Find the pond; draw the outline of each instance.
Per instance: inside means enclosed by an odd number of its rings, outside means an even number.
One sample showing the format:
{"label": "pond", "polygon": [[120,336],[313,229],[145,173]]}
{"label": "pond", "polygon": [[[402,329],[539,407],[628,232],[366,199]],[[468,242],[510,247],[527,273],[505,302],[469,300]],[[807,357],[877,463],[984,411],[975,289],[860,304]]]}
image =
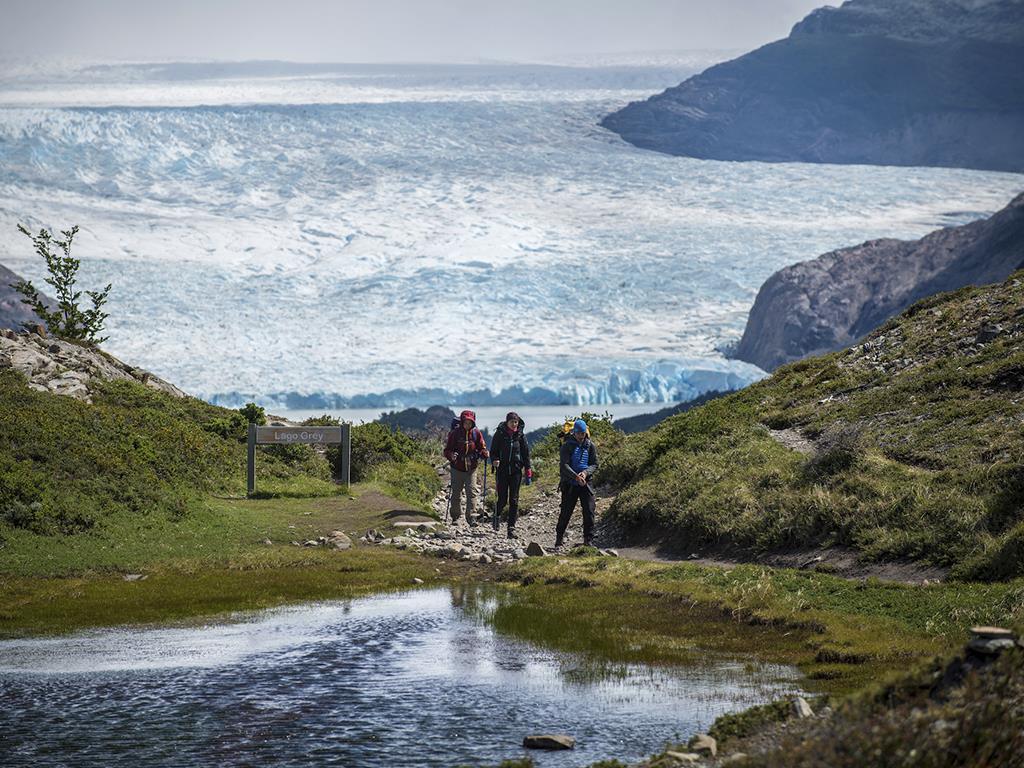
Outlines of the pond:
{"label": "pond", "polygon": [[795,669],[709,655],[703,663],[683,669],[607,663],[547,649],[495,633],[483,617],[495,593],[484,588],[454,587],[280,608],[206,626],[99,630],[66,637],[0,641],[0,764],[7,766],[308,766],[421,766],[490,765],[527,754],[520,745],[525,734],[553,732],[575,735],[578,745],[572,752],[530,753],[541,767],[579,766],[610,757],[633,762],[710,724],[716,716],[797,690]]}

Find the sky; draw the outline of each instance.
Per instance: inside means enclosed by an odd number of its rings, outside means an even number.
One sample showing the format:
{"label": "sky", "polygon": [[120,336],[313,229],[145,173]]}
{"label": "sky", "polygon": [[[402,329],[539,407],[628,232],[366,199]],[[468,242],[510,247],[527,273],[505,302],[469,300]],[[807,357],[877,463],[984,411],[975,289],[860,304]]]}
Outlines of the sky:
{"label": "sky", "polygon": [[750,49],[787,35],[793,24],[815,7],[840,4],[835,0],[160,0],[0,0],[0,56],[61,55],[143,60],[173,59],[234,60],[263,59],[335,62],[383,62],[546,61],[616,53],[705,49]]}

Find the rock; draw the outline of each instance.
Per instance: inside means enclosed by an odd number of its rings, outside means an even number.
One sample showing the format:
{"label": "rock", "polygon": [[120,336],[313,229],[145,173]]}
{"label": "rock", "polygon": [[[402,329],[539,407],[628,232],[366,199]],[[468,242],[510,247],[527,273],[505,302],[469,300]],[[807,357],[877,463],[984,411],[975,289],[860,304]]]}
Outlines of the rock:
{"label": "rock", "polygon": [[609,549],[604,550],[604,553],[612,557],[619,557],[619,554],[617,550],[609,548]]}
{"label": "rock", "polygon": [[315,540],[310,539],[303,542],[303,546],[308,547],[315,547],[319,546],[319,542]]}
{"label": "rock", "polygon": [[970,640],[967,646],[969,650],[984,655],[997,655],[1003,651],[1016,647],[1016,639],[1012,638],[977,638]]}
{"label": "rock", "polygon": [[805,699],[798,696],[793,700],[792,705],[794,716],[799,719],[803,719],[813,717],[813,711]]}
{"label": "rock", "polygon": [[689,739],[688,746],[691,751],[698,754],[709,757],[715,757],[717,754],[717,743],[715,739],[706,734],[698,734]]}
{"label": "rock", "polygon": [[541,735],[530,735],[523,738],[523,747],[529,749],[554,750],[564,750],[573,749],[575,745],[575,740],[572,736],[556,734],[545,734]]}
{"label": "rock", "polygon": [[337,550],[346,550],[351,548],[352,544],[351,539],[344,533],[340,531],[332,531],[327,541],[327,544]]}
{"label": "rock", "polygon": [[748,759],[748,754],[741,752],[736,752],[724,757],[721,761],[720,765],[730,765],[742,762],[746,762]]}
{"label": "rock", "polygon": [[301,546],[301,542],[297,541],[294,540],[290,542],[291,545],[296,546]]}
{"label": "rock", "polygon": [[688,556],[687,560],[694,560],[699,559],[700,555],[696,553],[692,553]]}
{"label": "rock", "polygon": [[685,765],[699,763],[701,760],[701,755],[694,753],[685,753],[669,750],[664,753],[664,757],[667,758],[677,765]]}
{"label": "rock", "polygon": [[412,580],[413,584],[420,585],[424,584],[424,580],[418,577],[414,577]]}
{"label": "rock", "polygon": [[531,541],[526,548],[525,553],[526,556],[545,556],[546,553],[543,547],[536,541]]}
{"label": "rock", "polygon": [[[1016,172],[1024,171],[1024,111],[1021,107],[1019,79],[1011,74],[1024,69],[1024,25],[1008,21],[1021,18],[1019,0],[946,0],[859,0],[816,9],[793,27],[790,35],[735,59],[714,66],[672,88],[606,116],[600,123],[638,147],[701,159],[955,167]],[[874,76],[881,61],[885,62],[884,85]]]}
{"label": "rock", "polygon": [[[75,344],[58,338],[46,340],[37,333],[0,335],[0,369],[9,368],[19,371],[27,379],[28,386],[34,390],[48,392],[89,402],[95,389],[104,381],[140,381],[147,386],[176,397],[186,397],[185,392],[155,376],[143,376],[144,372],[133,368],[92,346]],[[0,300],[0,318],[5,314]],[[0,283],[4,270],[0,267]]]}
{"label": "rock", "polygon": [[824,556],[815,556],[801,563],[799,566],[800,569],[806,569],[819,563],[824,560]]}
{"label": "rock", "polygon": [[979,331],[975,339],[975,343],[980,344],[988,343],[994,340],[1002,333],[1003,329],[1001,325],[997,324],[983,326]]}
{"label": "rock", "polygon": [[123,579],[129,582],[133,582],[145,580],[149,576],[146,574],[124,574]]}
{"label": "rock", "polygon": [[1015,639],[1017,635],[1011,630],[1006,628],[990,626],[975,626],[970,629],[972,638],[987,639]]}
{"label": "rock", "polygon": [[[760,288],[734,356],[769,371],[788,362],[849,347],[918,300],[933,294],[966,286],[1002,282],[1020,265],[1024,238],[1024,193],[990,218],[933,232],[918,240],[905,241],[890,239],[876,240],[824,254],[815,259],[792,265],[773,274]],[[967,343],[994,339],[999,333],[994,325],[987,325],[974,337],[968,337]]]}
{"label": "rock", "polygon": [[479,556],[479,562],[483,564],[489,564],[493,562],[493,558],[485,553]]}
{"label": "rock", "polygon": [[433,528],[437,525],[436,521],[399,521],[392,523],[393,528],[408,530],[413,529],[423,531],[433,530]]}
{"label": "rock", "polygon": [[274,544],[273,543],[270,539],[266,538],[261,543],[267,546],[271,546]]}
{"label": "rock", "polygon": [[521,549],[515,549],[512,556],[515,560],[519,560],[527,558],[527,554],[525,550]]}

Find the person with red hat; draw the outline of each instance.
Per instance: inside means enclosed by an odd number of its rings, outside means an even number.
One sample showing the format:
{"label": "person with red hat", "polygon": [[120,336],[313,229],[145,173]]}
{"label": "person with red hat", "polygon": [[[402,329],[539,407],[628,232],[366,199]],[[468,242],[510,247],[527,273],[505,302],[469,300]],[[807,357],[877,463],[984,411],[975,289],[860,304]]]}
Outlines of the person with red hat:
{"label": "person with red hat", "polygon": [[476,416],[472,410],[464,410],[460,415],[460,423],[449,432],[443,456],[450,462],[451,472],[451,495],[449,511],[453,525],[461,518],[461,497],[465,492],[466,500],[466,519],[470,526],[476,525],[472,515],[475,509],[476,488],[475,483],[475,471],[480,458],[486,459],[489,455],[483,435],[476,427]]}

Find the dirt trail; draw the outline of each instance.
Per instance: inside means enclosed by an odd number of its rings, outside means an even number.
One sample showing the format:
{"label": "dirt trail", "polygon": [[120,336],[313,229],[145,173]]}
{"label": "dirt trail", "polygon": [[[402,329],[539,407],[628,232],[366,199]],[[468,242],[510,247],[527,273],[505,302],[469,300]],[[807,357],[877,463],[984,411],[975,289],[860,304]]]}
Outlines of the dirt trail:
{"label": "dirt trail", "polygon": [[[804,569],[856,580],[870,578],[911,584],[936,583],[946,579],[948,569],[908,562],[870,563],[860,562],[856,551],[839,547],[803,547],[769,552],[755,557],[725,549],[715,550],[703,547],[670,546],[662,535],[654,532],[646,538],[620,528],[610,521],[605,514],[614,500],[613,494],[599,488],[597,495],[597,524],[593,543],[601,550],[613,550],[621,557],[642,561],[666,563],[689,562],[705,566],[729,568],[742,564],[758,564],[771,567]],[[444,522],[409,539],[400,536],[395,543],[422,551],[444,550],[456,543],[462,546],[461,556],[476,559],[484,554],[498,562],[520,559],[531,542],[536,542],[549,554],[564,553],[583,542],[582,517],[578,507],[574,512],[563,546],[557,550],[554,545],[560,498],[557,486],[545,485],[532,505],[521,512],[516,528],[518,539],[508,540],[504,521],[496,532],[492,527],[490,517],[478,507],[477,526],[469,527],[463,518],[456,527],[446,523],[450,493],[447,485],[434,500],[433,508]],[[814,452],[813,443],[792,430],[776,430],[772,435],[794,450]],[[447,468],[439,467],[437,472],[444,477]],[[489,480],[489,487],[493,488],[493,475]]]}

